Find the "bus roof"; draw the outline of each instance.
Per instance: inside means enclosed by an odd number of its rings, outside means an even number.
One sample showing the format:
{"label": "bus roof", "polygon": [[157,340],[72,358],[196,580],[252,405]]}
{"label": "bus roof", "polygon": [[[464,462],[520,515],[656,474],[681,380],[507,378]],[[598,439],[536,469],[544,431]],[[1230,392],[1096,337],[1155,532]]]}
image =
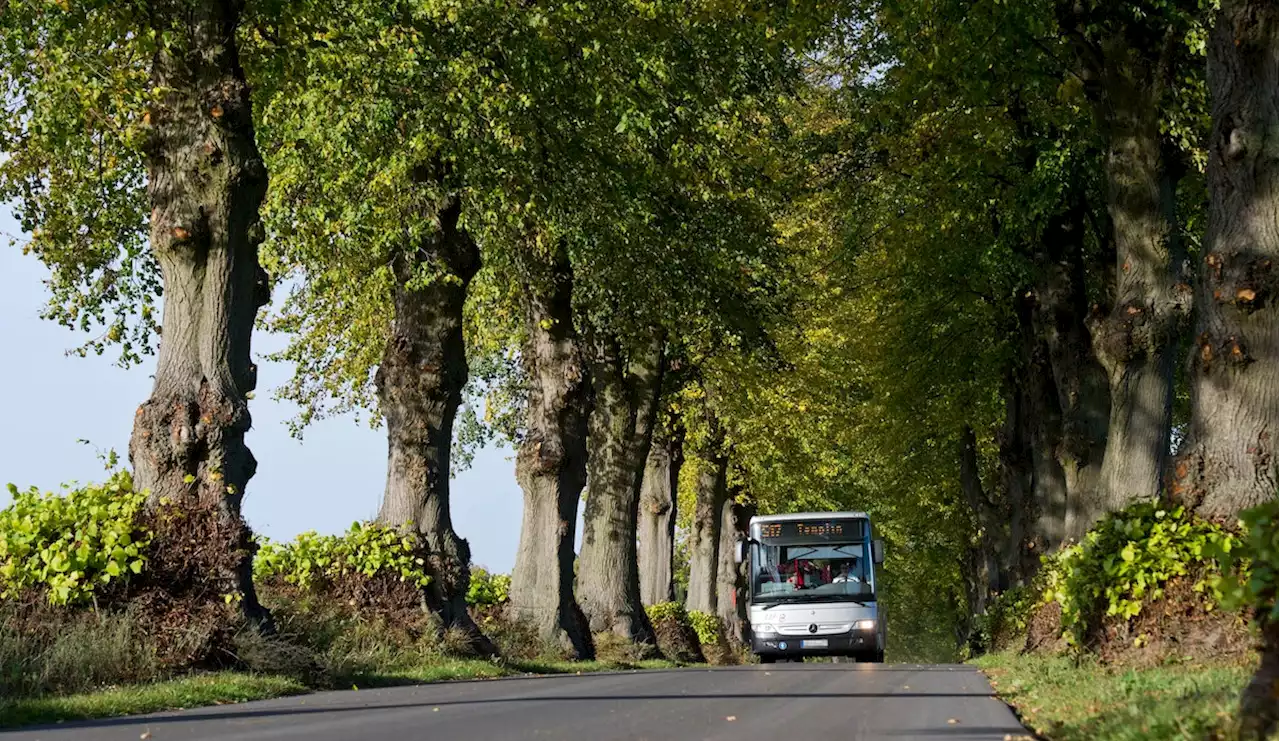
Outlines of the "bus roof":
{"label": "bus roof", "polygon": [[755,516],[751,518],[750,524],[784,521],[795,521],[818,520],[838,518],[845,519],[870,519],[866,512],[843,511],[845,512],[815,512],[793,513]]}

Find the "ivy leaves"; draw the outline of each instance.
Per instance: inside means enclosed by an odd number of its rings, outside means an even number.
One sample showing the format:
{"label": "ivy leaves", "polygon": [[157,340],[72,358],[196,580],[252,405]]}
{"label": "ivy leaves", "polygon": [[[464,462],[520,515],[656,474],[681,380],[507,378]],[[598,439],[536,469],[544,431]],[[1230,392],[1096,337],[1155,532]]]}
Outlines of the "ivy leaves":
{"label": "ivy leaves", "polygon": [[99,589],[140,573],[145,567],[150,534],[140,530],[136,521],[146,497],[146,493],[134,491],[129,473],[122,470],[112,475],[105,484],[71,488],[61,493],[43,493],[34,488],[22,492],[10,484],[11,504],[0,512],[0,598],[10,599],[32,590],[43,591],[49,602],[56,605],[82,604],[90,601]]}

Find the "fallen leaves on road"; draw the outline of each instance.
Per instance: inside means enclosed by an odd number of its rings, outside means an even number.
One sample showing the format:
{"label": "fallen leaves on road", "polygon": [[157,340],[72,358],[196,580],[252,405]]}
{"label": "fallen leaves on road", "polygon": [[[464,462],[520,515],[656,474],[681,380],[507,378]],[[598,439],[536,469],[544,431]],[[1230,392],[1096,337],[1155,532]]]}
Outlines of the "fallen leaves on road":
{"label": "fallen leaves on road", "polygon": [[737,720],[736,716],[727,716],[726,719],[727,721],[732,722]]}
{"label": "fallen leaves on road", "polygon": [[959,723],[958,719],[954,718],[950,718],[947,722],[949,724],[957,724]]}

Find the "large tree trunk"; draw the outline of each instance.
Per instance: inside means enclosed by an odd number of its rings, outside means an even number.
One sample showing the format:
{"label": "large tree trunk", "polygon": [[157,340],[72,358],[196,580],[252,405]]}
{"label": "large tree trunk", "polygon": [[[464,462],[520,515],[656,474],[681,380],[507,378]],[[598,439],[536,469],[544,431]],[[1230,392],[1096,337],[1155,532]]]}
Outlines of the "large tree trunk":
{"label": "large tree trunk", "polygon": [[216,509],[233,554],[223,572],[211,575],[225,593],[239,593],[241,609],[250,620],[269,628],[269,616],[257,600],[252,580],[253,541],[240,513],[245,487],[256,471],[256,461],[243,440],[251,424],[246,398],[256,385],[256,367],[250,358],[250,342],[257,311],[269,301],[269,280],[257,257],[263,235],[258,211],[267,186],[267,172],[256,146],[249,88],[239,63],[235,35],[243,3],[232,0],[153,3],[148,16],[156,32],[166,39],[152,59],[151,85],[164,93],[149,111],[150,127],[146,148],[151,246],[162,270],[164,293],[163,329],[152,396],[137,410],[129,451],[137,486],[150,491],[150,505],[168,501],[179,507],[202,505]]}
{"label": "large tree trunk", "polygon": [[736,544],[747,537],[749,521],[754,508],[735,501],[734,497],[726,496],[720,510],[721,525],[717,558],[716,601],[717,613],[723,624],[726,636],[732,645],[741,646],[746,640],[746,594],[747,576],[735,559]]}
{"label": "large tree trunk", "polygon": [[694,511],[689,534],[690,577],[686,603],[687,610],[717,614],[717,578],[721,527],[723,522],[722,509],[727,498],[727,478],[728,459],[722,450],[722,436],[713,432],[713,439],[698,456]]}
{"label": "large tree trunk", "polygon": [[1231,518],[1240,510],[1274,499],[1277,491],[1277,291],[1278,287],[1277,186],[1277,10],[1275,2],[1224,2],[1209,45],[1209,86],[1214,100],[1207,175],[1210,198],[1204,262],[1197,279],[1195,343],[1190,363],[1192,421],[1174,473],[1173,494],[1209,518]]}
{"label": "large tree trunk", "polygon": [[[1103,512],[1117,510],[1135,501],[1154,499],[1160,494],[1162,475],[1169,456],[1176,347],[1191,297],[1181,282],[1183,261],[1174,221],[1174,199],[1178,162],[1168,153],[1161,131],[1164,95],[1178,43],[1166,30],[1136,27],[1114,30],[1120,24],[1142,24],[1142,20],[1120,21],[1108,15],[1109,7],[1060,2],[1064,29],[1075,44],[1076,56],[1105,146],[1104,170],[1117,264],[1114,300],[1107,315],[1092,319],[1093,348],[1108,375],[1111,401],[1106,450],[1099,475],[1098,502]],[[1095,20],[1105,36],[1099,41],[1089,40]],[[1150,48],[1132,46],[1130,41],[1150,39]],[[1100,21],[1088,13],[1102,13]]]}
{"label": "large tree trunk", "polygon": [[959,477],[961,491],[967,505],[973,512],[979,534],[966,557],[968,564],[966,579],[966,591],[970,616],[984,614],[988,598],[1000,590],[1002,571],[1000,563],[1005,529],[1002,514],[985,492],[981,479],[976,436],[972,427],[966,424],[961,432]]}
{"label": "large tree trunk", "polygon": [[[1210,38],[1208,54],[1208,80],[1213,102],[1208,167],[1210,201],[1205,260],[1197,280],[1197,323],[1191,366],[1192,417],[1189,434],[1174,472],[1173,495],[1195,506],[1201,516],[1229,519],[1242,509],[1275,500],[1277,488],[1277,301],[1280,240],[1277,233],[1277,97],[1278,79],[1276,3],[1265,0],[1225,0]],[[1259,617],[1261,631],[1260,662],[1241,699],[1239,738],[1259,741],[1273,736],[1277,726],[1277,625],[1265,611]],[[1277,594],[1269,588],[1262,602],[1274,604]]]}
{"label": "large tree trunk", "polygon": [[589,359],[594,402],[589,425],[588,483],[584,509],[584,532],[577,577],[577,596],[593,632],[610,631],[638,644],[656,645],[656,638],[641,599],[637,546],[637,522],[641,487],[653,431],[662,379],[664,336],[655,330],[644,346],[629,353],[613,335],[591,331]]}
{"label": "large tree trunk", "polygon": [[[1030,542],[1039,553],[1053,552],[1069,538],[1068,524],[1071,510],[1066,475],[1056,455],[1061,440],[1062,412],[1046,344],[1036,331],[1034,298],[1020,300],[1016,308],[1023,355],[1017,371],[1021,400],[1018,435],[1023,438],[1030,472],[1028,508],[1018,514],[1027,523]],[[1028,555],[1024,553],[1011,565],[1022,571]]]}
{"label": "large tree trunk", "polygon": [[673,566],[679,471],[683,461],[682,428],[672,431],[656,431],[646,462],[640,500],[637,549],[640,574],[641,600],[647,606],[675,600]]}
{"label": "large tree trunk", "polygon": [[1069,203],[1065,210],[1050,220],[1039,243],[1037,262],[1042,270],[1035,291],[1034,333],[1042,344],[1057,396],[1055,414],[1059,424],[1052,453],[1061,474],[1067,514],[1062,529],[1068,539],[1079,539],[1104,512],[1097,496],[1109,426],[1110,390],[1106,374],[1094,353],[1088,328],[1089,304],[1086,283],[1085,240],[1087,205],[1082,196]]}
{"label": "large tree trunk", "polygon": [[555,641],[579,660],[595,656],[588,623],[573,595],[577,506],[586,478],[588,418],[591,402],[589,381],[578,334],[574,329],[572,306],[572,270],[567,252],[561,246],[546,262],[531,254],[520,253],[526,338],[522,358],[529,384],[526,435],[517,454],[516,476],[524,493],[523,521],[510,592],[510,616],[534,627],[544,638]]}
{"label": "large tree trunk", "polygon": [[1052,528],[1038,521],[1037,517],[1050,523],[1065,516],[1065,511],[1046,511],[1044,503],[1035,503],[1033,494],[1036,480],[1032,449],[1035,436],[1031,430],[1030,406],[1021,371],[1008,370],[1004,384],[1005,421],[997,437],[1000,468],[1000,499],[996,503],[998,515],[992,518],[1001,524],[996,524],[997,540],[995,571],[991,578],[998,590],[1018,580],[1018,564],[1029,549],[1048,550],[1053,537],[1044,534]]}
{"label": "large tree trunk", "polygon": [[1066,476],[1055,453],[1058,449],[1063,421],[1046,345],[1037,334],[1034,324],[1034,300],[1028,298],[1017,301],[1015,308],[1020,344],[1020,356],[1006,378],[1006,423],[1001,435],[1001,458],[1005,471],[1007,516],[1010,524],[1001,557],[1001,590],[1020,581],[1034,571],[1039,553],[1055,551],[1069,538],[1068,524],[1077,516],[1082,503],[1069,501]]}
{"label": "large tree trunk", "polygon": [[[470,636],[471,649],[485,656],[497,652],[468,614],[466,600],[470,579],[470,551],[467,543],[452,528],[449,497],[450,461],[453,424],[468,374],[463,335],[463,309],[468,285],[480,266],[480,252],[468,234],[458,227],[460,204],[455,198],[440,212],[441,230],[411,253],[397,255],[393,267],[395,273],[393,325],[375,379],[388,436],[388,463],[386,487],[377,522],[417,534],[426,552],[426,568],[432,579],[424,594],[427,607],[440,616],[442,627],[460,629]],[[423,270],[437,271],[451,279],[437,278],[425,286],[420,285]]]}

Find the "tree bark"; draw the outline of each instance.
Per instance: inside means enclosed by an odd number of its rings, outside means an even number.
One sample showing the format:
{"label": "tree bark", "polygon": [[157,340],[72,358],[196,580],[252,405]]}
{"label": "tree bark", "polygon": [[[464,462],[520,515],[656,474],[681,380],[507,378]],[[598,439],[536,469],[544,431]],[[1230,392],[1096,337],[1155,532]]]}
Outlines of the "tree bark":
{"label": "tree bark", "polygon": [[1036,477],[1032,451],[1035,437],[1031,431],[1029,404],[1023,373],[1016,369],[1007,370],[1004,383],[1005,421],[998,435],[1001,488],[999,506],[999,521],[1008,523],[1007,528],[999,525],[1000,543],[993,581],[999,588],[1017,580],[1017,566],[1026,547],[1032,545],[1042,551],[1047,549],[1051,539],[1043,533],[1050,528],[1036,522],[1036,516],[1052,519],[1054,512],[1046,512],[1044,503],[1037,504],[1033,498]]}
{"label": "tree bark", "polygon": [[683,462],[683,449],[682,430],[656,432],[646,462],[639,507],[638,556],[640,575],[641,599],[646,606],[675,600],[674,569],[675,524],[677,519],[678,481],[680,468]]}
{"label": "tree bark", "polygon": [[[1017,516],[1024,517],[1034,552],[1044,553],[1059,549],[1069,538],[1070,503],[1066,475],[1056,455],[1061,440],[1062,414],[1047,347],[1036,330],[1036,304],[1033,297],[1019,300],[1017,310],[1022,352],[1018,383],[1022,395],[1018,434],[1024,437],[1030,474],[1029,487],[1030,501]],[[1023,572],[1024,553],[1013,566]]]}
{"label": "tree bark", "polygon": [[[375,380],[388,437],[387,481],[377,522],[417,534],[424,549],[431,581],[423,594],[428,608],[440,617],[442,627],[463,630],[470,638],[471,650],[481,655],[495,655],[496,647],[484,636],[467,611],[466,597],[470,582],[470,553],[468,544],[452,528],[449,497],[450,463],[453,424],[468,374],[463,335],[463,307],[469,283],[480,267],[480,253],[471,237],[458,226],[460,205],[455,197],[440,213],[440,231],[414,250],[397,255],[394,261],[393,324]],[[440,273],[429,285],[418,285],[426,268]]]}
{"label": "tree bark", "polygon": [[[1196,281],[1197,323],[1190,371],[1192,413],[1189,433],[1174,471],[1171,493],[1207,518],[1230,518],[1243,509],[1274,500],[1277,492],[1277,267],[1279,244],[1277,229],[1277,98],[1278,78],[1277,37],[1278,13],[1275,3],[1252,0],[1226,0],[1208,42],[1208,82],[1213,101],[1207,177],[1210,199],[1204,263]],[[1277,625],[1262,608],[1258,667],[1241,697],[1239,738],[1261,741],[1274,735],[1277,725]],[[1271,587],[1261,596],[1263,605],[1274,604],[1276,592]]]}
{"label": "tree bark", "polygon": [[595,652],[586,618],[573,596],[577,507],[586,477],[588,418],[591,403],[590,388],[580,340],[573,323],[572,298],[573,275],[567,252],[561,245],[546,261],[526,252],[519,253],[526,338],[521,358],[529,381],[526,435],[517,454],[516,476],[524,493],[523,518],[519,545],[511,582],[509,609],[511,616],[534,627],[544,638],[555,641],[577,659],[591,659]]}
{"label": "tree bark", "polygon": [[587,490],[584,509],[584,533],[577,578],[577,596],[593,632],[611,631],[633,642],[656,647],[656,637],[642,604],[637,546],[637,523],[641,486],[651,442],[661,386],[665,337],[655,329],[643,346],[630,353],[615,336],[602,332],[590,331],[589,363],[594,402],[589,425]]}
{"label": "tree bark", "polygon": [[1210,198],[1204,262],[1197,278],[1195,342],[1190,361],[1191,424],[1174,472],[1171,493],[1207,518],[1231,518],[1242,509],[1275,499],[1277,491],[1277,296],[1278,281],[1277,192],[1277,9],[1274,2],[1225,1],[1208,44],[1208,81],[1212,97],[1212,118],[1207,175]]}
{"label": "tree bark", "polygon": [[[1190,302],[1190,292],[1182,282],[1183,260],[1173,213],[1177,163],[1161,133],[1162,104],[1179,42],[1171,30],[1133,27],[1142,21],[1112,18],[1110,6],[1096,6],[1099,18],[1075,15],[1084,6],[1067,1],[1059,4],[1065,33],[1074,43],[1081,74],[1105,146],[1104,171],[1117,265],[1113,306],[1091,319],[1091,331],[1096,354],[1108,376],[1111,400],[1106,449],[1099,474],[1098,501],[1102,511],[1116,511],[1136,501],[1153,499],[1160,495],[1162,476],[1169,456],[1176,346]],[[1099,41],[1089,39],[1094,22],[1104,30]],[[1149,38],[1149,48],[1135,45]]]}
{"label": "tree bark", "polygon": [[721,529],[723,520],[721,511],[727,498],[727,478],[728,458],[722,449],[723,435],[713,423],[712,439],[703,451],[699,451],[694,510],[689,536],[690,577],[686,603],[687,610],[717,614],[717,578]]}
{"label": "tree bark", "polygon": [[1002,591],[1034,572],[1039,553],[1055,551],[1069,538],[1068,524],[1075,516],[1072,509],[1079,505],[1068,500],[1066,476],[1055,454],[1063,421],[1046,345],[1037,334],[1034,324],[1034,299],[1025,297],[1016,301],[1015,312],[1021,355],[1008,372],[1006,383],[1006,423],[1001,435],[1001,458],[1005,473],[1007,518],[1010,524],[1002,551],[1000,585]]}
{"label": "tree bark", "polygon": [[1108,379],[1095,354],[1087,324],[1089,313],[1085,238],[1087,205],[1082,194],[1076,196],[1061,213],[1049,220],[1040,242],[1036,261],[1042,270],[1035,290],[1034,332],[1042,345],[1057,397],[1055,415],[1058,422],[1052,453],[1061,474],[1066,510],[1062,527],[1065,538],[1078,540],[1105,511],[1100,505],[1097,490],[1101,476],[1109,426],[1110,394]]}
{"label": "tree bark", "polygon": [[743,571],[743,566],[735,561],[736,542],[747,537],[748,527],[753,508],[736,501],[734,497],[727,495],[720,509],[721,526],[717,559],[718,563],[716,581],[716,611],[724,626],[725,634],[731,645],[740,646],[746,641],[746,622],[747,618],[745,589],[747,584],[746,575]]}
{"label": "tree bark", "polygon": [[961,490],[967,505],[973,512],[979,533],[976,544],[970,546],[972,551],[966,557],[968,563],[966,588],[970,617],[985,613],[987,600],[1000,590],[1002,571],[1000,563],[1000,555],[1003,549],[1001,536],[1004,531],[1004,523],[997,507],[986,494],[981,479],[976,436],[972,427],[966,424],[961,433],[959,478]]}
{"label": "tree bark", "polygon": [[269,630],[270,616],[258,601],[252,580],[253,540],[240,512],[245,487],[256,471],[256,461],[243,440],[252,423],[246,399],[256,385],[256,367],[249,354],[256,312],[269,301],[269,280],[257,257],[264,234],[258,211],[267,187],[267,173],[255,142],[250,90],[239,62],[235,36],[243,3],[231,0],[152,3],[148,17],[155,31],[169,40],[153,56],[149,81],[164,94],[148,111],[150,126],[145,152],[151,206],[150,243],[162,271],[164,298],[162,337],[152,393],[136,412],[129,452],[138,488],[149,490],[151,506],[167,500],[180,508],[201,503],[216,509],[235,554],[229,567],[211,576],[226,593],[239,593],[242,612],[252,621]]}

